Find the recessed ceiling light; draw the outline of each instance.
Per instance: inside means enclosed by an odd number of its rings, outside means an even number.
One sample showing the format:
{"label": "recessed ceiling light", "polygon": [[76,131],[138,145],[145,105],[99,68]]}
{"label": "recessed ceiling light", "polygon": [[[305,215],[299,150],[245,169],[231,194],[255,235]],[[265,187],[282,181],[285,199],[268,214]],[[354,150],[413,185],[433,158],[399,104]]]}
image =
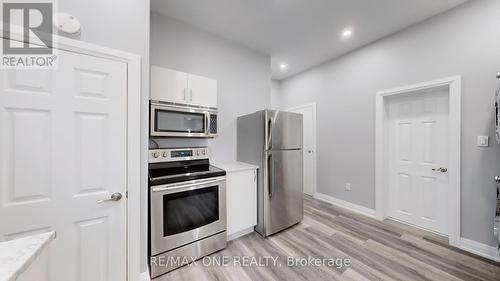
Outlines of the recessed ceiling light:
{"label": "recessed ceiling light", "polygon": [[279,66],[282,71],[286,71],[288,67],[288,65],[284,63],[281,63]]}
{"label": "recessed ceiling light", "polygon": [[346,39],[351,37],[353,33],[352,29],[348,28],[347,28],[343,30],[342,32],[342,36],[345,40]]}

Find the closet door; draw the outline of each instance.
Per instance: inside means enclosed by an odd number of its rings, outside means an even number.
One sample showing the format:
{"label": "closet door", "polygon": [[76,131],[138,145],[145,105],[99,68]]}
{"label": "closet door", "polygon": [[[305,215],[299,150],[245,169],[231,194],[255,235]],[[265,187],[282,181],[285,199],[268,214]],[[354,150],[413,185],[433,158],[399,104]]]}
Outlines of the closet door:
{"label": "closet door", "polygon": [[447,214],[449,181],[448,170],[449,158],[448,151],[449,127],[448,123],[449,117],[449,100],[447,91],[440,88],[425,93],[391,99],[389,103],[389,153],[390,157],[389,166],[390,181],[389,188],[389,215],[394,218],[423,228],[444,234],[448,234],[448,218]]}
{"label": "closet door", "polygon": [[[8,240],[54,230],[57,236],[50,246],[49,271],[51,281],[111,281],[126,280],[126,248],[127,130],[127,65],[121,62],[59,50],[58,54],[58,68],[53,70],[10,70],[0,69],[0,192],[0,240]],[[110,199],[113,193],[116,200],[99,203],[99,200]]]}

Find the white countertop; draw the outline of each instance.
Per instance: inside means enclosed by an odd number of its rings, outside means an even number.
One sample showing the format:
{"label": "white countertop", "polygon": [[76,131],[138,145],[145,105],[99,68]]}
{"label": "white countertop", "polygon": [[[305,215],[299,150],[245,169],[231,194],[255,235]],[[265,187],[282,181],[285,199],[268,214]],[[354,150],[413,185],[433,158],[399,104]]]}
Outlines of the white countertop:
{"label": "white countertop", "polygon": [[220,163],[212,164],[215,166],[220,168],[224,170],[226,170],[226,172],[232,172],[248,170],[253,170],[258,169],[258,166],[242,162],[238,162],[236,161],[234,162]]}
{"label": "white countertop", "polygon": [[56,236],[55,232],[47,232],[49,233],[44,233],[0,243],[0,281],[13,281],[17,279],[21,273],[23,273],[48,245]]}

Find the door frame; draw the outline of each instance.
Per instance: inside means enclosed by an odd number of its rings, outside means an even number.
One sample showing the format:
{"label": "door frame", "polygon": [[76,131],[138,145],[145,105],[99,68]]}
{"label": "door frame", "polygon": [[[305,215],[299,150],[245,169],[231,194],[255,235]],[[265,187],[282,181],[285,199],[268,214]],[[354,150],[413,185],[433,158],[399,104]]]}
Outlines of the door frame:
{"label": "door frame", "polygon": [[[127,222],[127,258],[126,271],[127,280],[131,281],[140,280],[140,268],[141,246],[140,241],[141,237],[140,206],[141,175],[147,175],[147,165],[142,165],[141,156],[147,155],[147,127],[141,130],[141,123],[146,113],[141,112],[141,107],[147,104],[141,96],[141,56],[127,52],[97,45],[53,34],[52,48],[102,58],[125,63],[127,66],[127,192],[124,198],[127,199],[126,216]],[[10,38],[4,37],[4,31],[0,26],[0,38],[24,42],[23,35],[15,30],[10,31]],[[30,40],[30,44],[35,44],[36,41]],[[36,39],[32,34],[30,39]]]}
{"label": "door frame", "polygon": [[449,151],[449,187],[447,196],[448,200],[448,207],[447,214],[449,222],[448,226],[449,244],[458,247],[460,242],[461,181],[461,76],[453,76],[445,78],[377,92],[376,97],[376,189],[376,218],[382,220],[387,217],[388,179],[387,180],[389,156],[388,158],[387,136],[388,128],[387,124],[388,120],[388,115],[386,98],[404,95],[413,95],[420,94],[420,91],[427,90],[439,87],[448,86],[449,92],[449,132],[450,137],[448,145]]}
{"label": "door frame", "polygon": [[309,103],[292,107],[291,107],[285,110],[288,111],[300,109],[310,107],[312,108],[313,120],[313,129],[312,127],[313,133],[313,155],[314,159],[313,164],[313,192],[312,196],[315,196],[317,192],[317,172],[316,168],[317,164],[317,133],[316,102],[311,102],[313,103]]}

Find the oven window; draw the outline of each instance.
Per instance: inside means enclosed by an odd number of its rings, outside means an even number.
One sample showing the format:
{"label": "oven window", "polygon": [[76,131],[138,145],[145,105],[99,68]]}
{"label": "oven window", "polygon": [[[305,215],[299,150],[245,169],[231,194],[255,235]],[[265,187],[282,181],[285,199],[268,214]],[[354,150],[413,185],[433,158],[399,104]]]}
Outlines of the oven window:
{"label": "oven window", "polygon": [[163,197],[163,220],[164,236],[168,236],[192,230],[214,222],[219,220],[219,203],[218,186],[214,186],[201,189],[182,192],[165,195]]}
{"label": "oven window", "polygon": [[155,109],[155,124],[156,131],[163,132],[195,133],[205,133],[205,115],[201,113],[194,113],[182,112],[163,110]]}

